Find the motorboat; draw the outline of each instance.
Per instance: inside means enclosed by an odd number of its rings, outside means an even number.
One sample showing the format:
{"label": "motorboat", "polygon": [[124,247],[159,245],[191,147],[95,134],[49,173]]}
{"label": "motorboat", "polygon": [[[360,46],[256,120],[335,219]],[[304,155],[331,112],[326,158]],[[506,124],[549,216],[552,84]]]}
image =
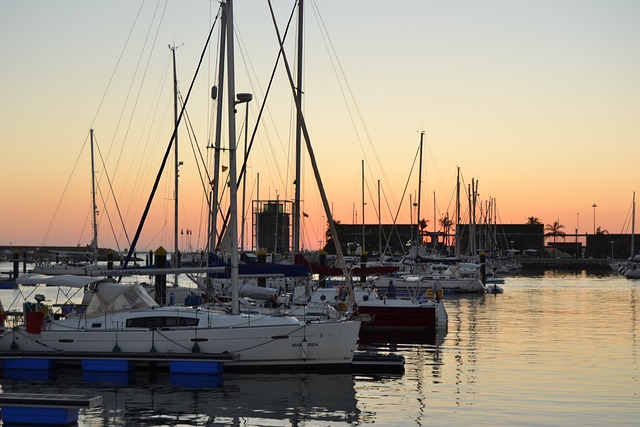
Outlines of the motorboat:
{"label": "motorboat", "polygon": [[[378,289],[374,287],[353,286],[355,306],[354,311],[362,322],[361,332],[377,330],[414,330],[438,328],[446,328],[448,323],[448,317],[444,303],[440,296],[435,295],[431,292],[424,294],[419,298],[413,297],[403,297],[389,298],[382,296]],[[310,303],[316,304],[323,303],[336,307],[339,311],[343,311],[347,308],[350,297],[348,287],[342,286],[327,288],[318,288],[311,294]]]}

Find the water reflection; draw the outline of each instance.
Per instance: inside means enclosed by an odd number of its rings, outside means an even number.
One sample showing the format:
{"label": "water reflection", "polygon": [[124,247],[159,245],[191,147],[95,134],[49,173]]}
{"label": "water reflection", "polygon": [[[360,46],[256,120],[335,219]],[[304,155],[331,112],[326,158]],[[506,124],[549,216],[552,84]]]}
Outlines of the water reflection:
{"label": "water reflection", "polygon": [[104,426],[125,425],[129,426],[192,425],[246,425],[267,424],[289,420],[290,425],[299,425],[301,420],[321,423],[327,425],[351,425],[359,423],[360,413],[356,400],[353,374],[225,374],[214,379],[183,375],[178,378],[167,372],[136,372],[128,385],[121,385],[121,381],[130,378],[107,379],[89,378],[78,369],[58,368],[56,381],[37,381],[4,377],[0,382],[3,392],[41,393],[45,390],[50,393],[91,395],[104,397],[102,407],[84,411],[81,420],[81,426]]}

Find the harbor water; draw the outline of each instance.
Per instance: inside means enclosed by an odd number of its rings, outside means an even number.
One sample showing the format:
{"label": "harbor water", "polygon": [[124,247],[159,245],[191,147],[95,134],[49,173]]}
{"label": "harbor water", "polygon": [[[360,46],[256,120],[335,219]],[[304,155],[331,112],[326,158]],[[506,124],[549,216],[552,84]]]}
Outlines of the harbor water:
{"label": "harbor water", "polygon": [[[446,333],[416,333],[409,336],[394,335],[397,343],[373,343],[368,346],[403,355],[406,359],[404,373],[387,372],[310,374],[292,373],[224,373],[220,376],[175,376],[167,372],[137,371],[130,374],[91,375],[75,369],[62,368],[44,375],[4,372],[0,384],[3,392],[80,394],[103,396],[103,406],[80,411],[78,426],[347,426],[366,425],[389,426],[449,426],[472,425],[505,426],[638,426],[640,418],[640,346],[638,308],[640,297],[640,282],[626,279],[613,273],[600,275],[548,271],[537,275],[522,275],[505,278],[503,294],[480,296],[446,296],[449,323]],[[3,289],[0,294],[4,308],[23,290]],[[374,342],[389,338],[379,336]]]}

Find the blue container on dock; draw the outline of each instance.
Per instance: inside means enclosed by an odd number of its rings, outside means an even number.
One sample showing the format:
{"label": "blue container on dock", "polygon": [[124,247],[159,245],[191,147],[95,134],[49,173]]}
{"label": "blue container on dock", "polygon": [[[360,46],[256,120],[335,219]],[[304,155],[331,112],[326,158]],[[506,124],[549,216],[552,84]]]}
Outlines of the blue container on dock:
{"label": "blue container on dock", "polygon": [[48,370],[55,369],[57,365],[56,360],[50,359],[32,359],[27,358],[23,359],[6,359],[4,362],[4,367],[5,371],[10,370]]}
{"label": "blue container on dock", "polygon": [[6,406],[2,408],[2,420],[4,426],[15,425],[43,425],[47,426],[58,425],[72,425],[77,423],[79,409],[75,408],[50,408],[28,407],[16,407]]}
{"label": "blue container on dock", "polygon": [[115,360],[93,359],[82,359],[82,365],[83,371],[111,372],[129,372],[134,370],[135,364],[133,361],[125,360]]}
{"label": "blue container on dock", "polygon": [[204,374],[217,375],[222,373],[223,369],[223,363],[214,361],[170,361],[169,367],[170,373],[181,374]]}

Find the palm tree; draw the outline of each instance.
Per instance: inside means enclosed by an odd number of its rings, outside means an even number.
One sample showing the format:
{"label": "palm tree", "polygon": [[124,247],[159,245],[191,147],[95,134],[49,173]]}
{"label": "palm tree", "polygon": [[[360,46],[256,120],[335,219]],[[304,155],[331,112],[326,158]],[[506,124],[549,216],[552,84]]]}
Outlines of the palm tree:
{"label": "palm tree", "polygon": [[531,216],[532,217],[528,217],[526,225],[535,225],[542,224],[541,220],[537,217]]}
{"label": "palm tree", "polygon": [[545,228],[546,234],[545,232],[545,237],[553,237],[554,259],[556,255],[556,237],[565,237],[566,233],[560,229],[564,228],[564,225],[560,224],[559,221],[556,221],[552,224],[547,224]]}
{"label": "palm tree", "polygon": [[453,224],[453,220],[449,218],[449,216],[447,212],[442,219],[439,220],[440,224],[444,231],[444,237],[445,241],[443,242],[445,246],[449,246],[449,237],[450,229],[452,228]]}
{"label": "palm tree", "polygon": [[425,233],[425,229],[426,229],[428,224],[428,220],[424,219],[420,219],[422,220],[419,220],[419,235],[420,233],[419,240],[419,245],[422,245],[423,243],[423,237]]}

